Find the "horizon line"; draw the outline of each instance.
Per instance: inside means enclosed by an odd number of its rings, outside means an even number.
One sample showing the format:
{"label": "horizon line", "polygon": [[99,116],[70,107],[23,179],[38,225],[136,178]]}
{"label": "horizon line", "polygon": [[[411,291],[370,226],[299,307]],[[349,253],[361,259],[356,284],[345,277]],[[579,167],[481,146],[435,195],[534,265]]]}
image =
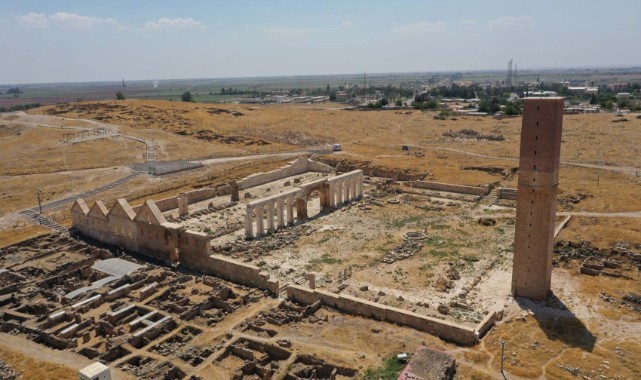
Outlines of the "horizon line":
{"label": "horizon line", "polygon": [[[359,72],[353,72],[351,73],[319,74],[307,74],[252,76],[207,77],[175,78],[161,78],[137,79],[127,80],[131,82],[156,81],[204,80],[218,80],[249,79],[282,78],[307,77],[322,77],[363,75]],[[437,74],[460,73],[502,72],[508,70],[504,68],[486,68],[482,69],[454,70],[409,71],[399,72],[390,71],[372,72],[363,71],[369,75],[410,74]],[[618,66],[614,65],[596,66],[559,66],[524,68],[519,68],[519,73],[539,70],[543,71],[547,70],[590,69],[637,69],[641,70],[641,64],[636,64],[632,65],[622,65]],[[1,86],[40,85],[73,84],[112,83],[120,83],[123,79],[119,80],[72,81],[33,82],[11,83],[0,83]]]}

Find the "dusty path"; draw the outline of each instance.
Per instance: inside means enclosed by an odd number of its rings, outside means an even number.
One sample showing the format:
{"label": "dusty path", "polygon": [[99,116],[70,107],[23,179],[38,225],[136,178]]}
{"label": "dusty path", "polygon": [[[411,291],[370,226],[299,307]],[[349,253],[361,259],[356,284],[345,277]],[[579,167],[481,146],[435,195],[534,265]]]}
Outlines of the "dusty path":
{"label": "dusty path", "polygon": [[[103,128],[109,132],[107,135],[99,136],[100,138],[107,137],[122,137],[143,143],[146,147],[147,153],[145,156],[146,161],[151,161],[155,160],[157,148],[153,141],[134,136],[124,134],[119,132],[121,126],[113,124],[104,123],[89,119],[84,119],[66,118],[57,116],[41,115],[29,115],[22,111],[0,114],[0,120],[12,123],[21,124],[34,127],[42,127],[46,128],[71,130],[88,132],[92,132],[97,128]],[[93,127],[85,127],[63,126],[61,122],[69,120],[78,121],[95,126]],[[77,142],[87,140],[96,139],[96,136],[88,136],[84,138],[74,139],[73,141]]]}
{"label": "dusty path", "polygon": [[[621,212],[606,212],[602,213],[596,212],[589,212],[577,211],[575,212],[557,212],[555,215],[560,216],[593,217],[620,218],[641,218],[641,211]],[[471,217],[475,218],[483,217],[502,218],[515,218],[516,214],[515,212],[513,213],[491,214],[476,214]]]}
{"label": "dusty path", "polygon": [[[621,173],[623,174],[635,176],[641,176],[641,168],[630,167],[628,166],[604,165],[569,161],[561,161],[561,165],[573,166],[597,169]],[[514,161],[518,162],[520,160],[516,157],[502,156],[494,156],[456,149],[451,148],[416,146],[414,146],[421,149],[446,151],[454,153],[476,157],[498,160]]]}

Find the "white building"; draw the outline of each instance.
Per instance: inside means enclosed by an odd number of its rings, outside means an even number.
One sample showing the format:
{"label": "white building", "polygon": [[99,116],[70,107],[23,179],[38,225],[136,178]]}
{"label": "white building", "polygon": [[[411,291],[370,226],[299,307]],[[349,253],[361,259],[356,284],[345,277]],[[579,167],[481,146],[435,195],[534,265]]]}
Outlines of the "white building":
{"label": "white building", "polygon": [[80,370],[78,374],[80,380],[111,380],[111,373],[109,367],[99,362],[96,362]]}

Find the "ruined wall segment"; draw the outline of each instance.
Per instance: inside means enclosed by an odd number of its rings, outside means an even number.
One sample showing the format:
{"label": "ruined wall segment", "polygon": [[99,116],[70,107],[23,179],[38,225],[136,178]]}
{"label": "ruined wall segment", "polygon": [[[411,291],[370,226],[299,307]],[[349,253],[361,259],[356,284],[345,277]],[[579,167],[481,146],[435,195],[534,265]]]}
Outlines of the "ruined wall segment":
{"label": "ruined wall segment", "polygon": [[[300,185],[296,188],[250,202],[246,207],[245,224],[246,238],[250,239],[295,223],[295,219],[301,222],[308,218],[307,204],[313,193],[318,192],[322,211],[328,209],[337,208],[348,202],[359,199],[363,196],[363,184],[364,178],[362,170],[356,170],[330,178],[324,178]],[[296,218],[294,218],[293,209],[296,209]]]}
{"label": "ruined wall segment", "polygon": [[99,200],[89,209],[83,199],[78,199],[72,207],[72,220],[74,228],[84,235],[105,243],[122,247],[132,251],[139,252],[164,262],[174,263],[200,256],[207,257],[210,253],[209,236],[200,232],[183,230],[180,225],[168,222],[153,200],[147,200],[141,207],[134,210],[125,199],[118,199],[109,212]]}
{"label": "ruined wall segment", "polygon": [[547,299],[550,291],[552,264],[552,253],[555,227],[556,205],[564,100],[560,98],[526,98],[524,104],[520,150],[520,160],[517,199],[517,209],[515,233],[515,247],[512,280],[512,295],[539,300]]}
{"label": "ruined wall segment", "polygon": [[464,345],[473,345],[478,343],[480,337],[488,331],[503,314],[496,311],[489,312],[477,327],[467,326],[389,306],[352,296],[334,293],[325,290],[308,288],[303,286],[288,284],[287,289],[287,297],[299,303],[309,305],[319,302],[327,306],[344,312],[406,326],[435,335],[443,339]]}
{"label": "ruined wall segment", "polygon": [[329,173],[332,168],[328,165],[305,158],[300,158],[279,169],[267,172],[256,173],[246,177],[236,183],[237,189],[242,190],[293,176],[309,172],[316,172]]}

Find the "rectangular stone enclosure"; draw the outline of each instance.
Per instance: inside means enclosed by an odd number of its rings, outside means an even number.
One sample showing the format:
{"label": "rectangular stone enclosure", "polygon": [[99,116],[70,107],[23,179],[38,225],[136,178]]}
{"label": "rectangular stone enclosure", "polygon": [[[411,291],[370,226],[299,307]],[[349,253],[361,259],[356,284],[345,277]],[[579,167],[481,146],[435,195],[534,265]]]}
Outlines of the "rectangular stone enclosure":
{"label": "rectangular stone enclosure", "polygon": [[539,300],[545,300],[550,293],[554,232],[555,228],[556,206],[564,100],[560,98],[525,98],[524,103],[520,149],[515,238],[515,247],[513,263],[512,286],[513,295]]}

